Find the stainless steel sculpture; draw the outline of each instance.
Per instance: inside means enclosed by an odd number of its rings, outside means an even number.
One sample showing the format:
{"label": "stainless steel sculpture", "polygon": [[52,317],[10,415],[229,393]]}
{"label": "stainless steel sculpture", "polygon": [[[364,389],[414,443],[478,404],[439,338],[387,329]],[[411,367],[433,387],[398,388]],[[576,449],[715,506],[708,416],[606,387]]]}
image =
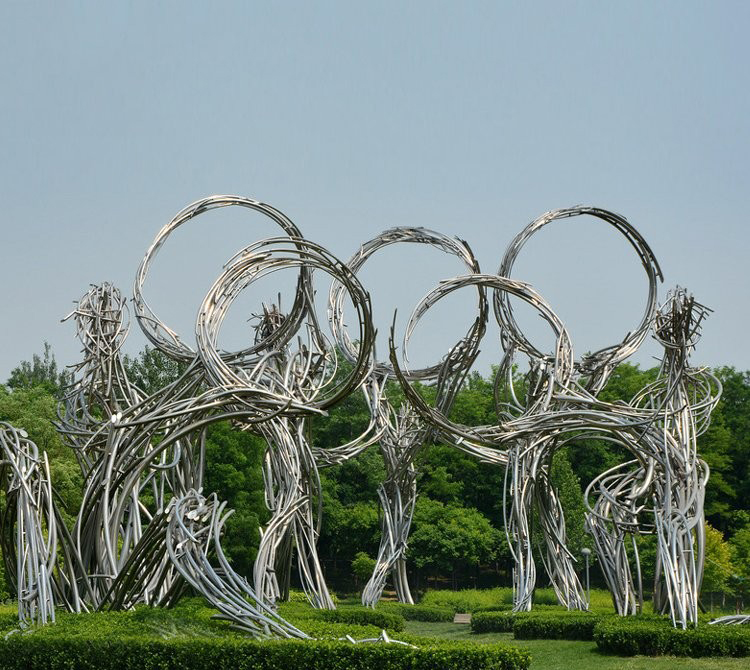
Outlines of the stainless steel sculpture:
{"label": "stainless steel sculpture", "polygon": [[6,506],[3,519],[3,553],[11,583],[17,593],[19,621],[23,624],[54,622],[56,601],[53,574],[57,557],[57,521],[46,452],[40,455],[35,444],[29,440],[25,431],[18,430],[6,423],[0,423],[0,447],[2,451],[0,474],[6,489]]}
{"label": "stainless steel sculpture", "polygon": [[[386,471],[386,478],[378,490],[382,513],[382,535],[374,572],[363,590],[362,603],[373,607],[380,599],[388,577],[392,577],[399,602],[413,603],[407,576],[405,554],[417,496],[417,472],[414,462],[421,448],[431,435],[431,426],[405,401],[397,412],[384,392],[387,380],[394,378],[392,367],[385,361],[376,361],[362,388],[366,397],[380,399],[376,405],[370,404],[374,419],[385,427],[378,440]],[[478,316],[465,335],[438,364],[408,373],[408,380],[434,383],[436,390],[436,406],[447,413],[478,353],[478,345],[484,332],[487,310],[486,295],[480,286],[478,293]],[[346,265],[355,273],[379,250],[395,244],[425,244],[457,257],[470,272],[479,273],[479,265],[467,243],[427,229],[402,227],[388,230],[363,244]],[[342,352],[352,363],[361,351],[362,343],[354,344],[345,326],[344,313],[344,286],[334,281],[329,300],[332,329]]]}
{"label": "stainless steel sculpture", "polygon": [[[703,313],[690,317],[695,304],[679,289],[671,300],[669,310],[656,313],[656,282],[662,275],[650,248],[624,218],[602,209],[580,207],[549,212],[530,224],[510,245],[496,278],[464,277],[443,284],[418,307],[409,330],[432,304],[452,290],[481,280],[494,289],[495,315],[501,328],[504,353],[495,386],[511,400],[499,407],[499,425],[473,428],[453,424],[439,409],[429,407],[418,394],[410,392],[406,376],[399,368],[395,346],[391,341],[391,358],[398,378],[415,408],[460,448],[485,460],[508,463],[505,494],[506,528],[516,564],[514,575],[514,610],[529,610],[536,577],[529,521],[530,510],[536,506],[547,547],[543,561],[562,605],[585,610],[588,604],[565,543],[564,515],[549,481],[549,466],[554,451],[569,441],[597,437],[620,443],[634,454],[637,463],[649,463],[635,475],[638,484],[628,491],[630,532],[657,532],[660,561],[656,581],[665,588],[657,591],[657,603],[680,626],[696,620],[698,589],[703,559],[703,492],[707,475],[706,465],[695,459],[695,436],[706,427],[721,387],[705,370],[691,370],[686,357],[695,344]],[[529,288],[508,283],[514,260],[525,241],[544,224],[582,214],[594,215],[622,232],[640,257],[650,283],[645,313],[640,324],[619,343],[574,361],[568,333],[548,305]],[[651,327],[667,349],[660,395],[651,395],[648,411],[637,406],[629,409],[599,401],[596,397],[615,366],[636,351]],[[613,523],[619,529],[612,538],[596,519],[609,519],[602,510],[590,509],[589,523],[620,614],[636,612],[629,563],[632,559],[640,575],[637,552],[629,559],[623,544],[622,510]],[[514,295],[528,301],[553,328],[558,343],[553,355],[540,353],[517,327],[509,298]],[[530,361],[526,398],[518,399],[512,382],[512,363],[519,352]],[[655,530],[639,525],[637,499],[654,497]],[[679,455],[683,467],[656,469],[656,463],[668,464]],[[603,490],[602,505],[611,505],[613,494]],[[602,477],[609,483],[609,472]]]}
{"label": "stainless steel sculpture", "polygon": [[[547,213],[524,228],[509,245],[497,274],[483,274],[467,243],[421,228],[393,228],[365,243],[346,264],[301,235],[294,222],[273,207],[238,196],[212,196],[187,207],[159,232],[138,270],[134,287],[134,316],[153,346],[185,367],[179,379],[149,395],[130,381],[120,356],[129,321],[127,300],[110,283],[91,287],[72,311],[84,355],[60,407],[58,429],[65,443],[74,450],[84,477],[83,504],[70,531],[56,510],[47,461],[23,432],[0,423],[1,477],[9,501],[2,522],[2,545],[10,578],[18,593],[21,624],[53,622],[56,605],[74,611],[175,603],[189,584],[238,628],[255,636],[307,637],[277,614],[275,604],[287,596],[294,551],[303,588],[314,607],[333,608],[316,547],[323,509],[319,471],[354,457],[378,442],[387,470],[378,492],[383,512],[382,538],[375,569],[362,595],[363,604],[375,606],[390,575],[400,600],[412,603],[406,568],[408,537],[417,494],[415,458],[424,443],[440,438],[476,458],[506,468],[504,503],[506,530],[514,559],[514,610],[530,610],[537,575],[529,519],[537,514],[546,546],[541,558],[561,604],[571,609],[588,609],[588,600],[566,542],[565,515],[549,476],[554,452],[572,440],[605,439],[623,446],[634,458],[598,476],[586,490],[587,523],[618,614],[635,614],[642,606],[642,579],[635,539],[638,534],[654,533],[658,547],[654,603],[680,627],[696,621],[704,554],[703,501],[709,467],[696,455],[696,438],[707,427],[722,387],[711,374],[688,363],[707,311],[679,287],[657,311],[657,287],[662,273],[649,246],[624,217],[595,207],[575,207]],[[515,260],[530,237],[547,224],[581,215],[593,216],[620,232],[640,257],[649,285],[641,322],[620,342],[577,359],[567,330],[549,304],[529,284],[511,277]],[[242,249],[225,264],[199,306],[192,345],[161,321],[144,299],[146,279],[160,249],[176,229],[211,209],[232,206],[260,212],[280,227],[283,236],[260,240]],[[272,517],[263,530],[251,583],[233,570],[220,545],[228,504],[203,493],[205,430],[222,419],[263,436],[267,444],[264,472],[266,501]],[[461,260],[467,273],[441,282],[416,305],[404,332],[401,357],[391,329],[389,359],[377,360],[369,295],[356,274],[379,249],[398,243],[427,244]],[[442,298],[464,288],[476,295],[477,313],[465,336],[437,364],[416,371],[406,367],[408,344],[421,319]],[[497,422],[486,426],[462,426],[448,419],[451,405],[479,351],[489,316],[489,293],[500,332],[501,357],[496,380]],[[220,350],[220,327],[239,295],[258,280],[290,268],[297,273],[296,289],[285,313],[279,304],[264,305],[254,319],[254,337],[242,351]],[[615,367],[635,352],[651,330],[665,351],[658,379],[627,404],[605,403],[598,396]],[[363,434],[344,445],[311,445],[308,423],[354,392],[363,392],[372,417]],[[552,329],[556,343],[552,352],[539,351],[517,326],[511,299],[529,303]],[[314,279],[322,274],[331,282],[326,318],[316,304]],[[396,379],[407,397],[397,413],[386,394],[386,382]],[[435,384],[437,401],[430,406],[413,386],[416,381]],[[514,386],[514,364],[523,357],[529,361],[522,392]],[[348,300],[356,313],[351,332],[343,311]],[[351,363],[342,374],[340,355]]]}

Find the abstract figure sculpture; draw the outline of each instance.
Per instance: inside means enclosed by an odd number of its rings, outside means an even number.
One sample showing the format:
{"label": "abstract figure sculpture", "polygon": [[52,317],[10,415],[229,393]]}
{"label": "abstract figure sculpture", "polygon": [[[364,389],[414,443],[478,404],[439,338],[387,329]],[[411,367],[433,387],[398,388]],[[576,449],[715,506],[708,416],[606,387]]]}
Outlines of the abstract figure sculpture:
{"label": "abstract figure sculpture", "polygon": [[[399,602],[413,603],[407,578],[405,555],[417,494],[415,458],[431,432],[430,424],[422,419],[407,401],[396,411],[384,394],[385,382],[394,376],[388,362],[376,361],[363,387],[366,397],[380,399],[373,409],[376,417],[386,428],[378,438],[387,476],[378,491],[383,515],[381,541],[374,571],[363,591],[362,603],[373,607],[379,601],[387,580],[391,575]],[[481,287],[478,294],[478,316],[467,333],[439,364],[407,373],[408,381],[434,382],[436,389],[436,404],[444,414],[448,411],[479,351],[478,346],[484,333],[488,302]],[[389,229],[363,245],[347,264],[354,273],[358,272],[369,258],[379,250],[394,244],[425,244],[457,257],[465,264],[469,272],[479,272],[479,265],[467,243],[423,228],[404,228]],[[330,311],[333,320],[332,329],[342,352],[353,363],[362,343],[354,345],[344,325],[343,286],[334,282],[330,295]]]}
{"label": "abstract figure sculpture", "polygon": [[[316,547],[323,512],[319,468],[335,466],[378,442],[387,472],[378,492],[383,512],[382,537],[375,569],[362,594],[363,604],[375,606],[390,575],[401,602],[412,602],[406,567],[408,537],[417,494],[416,456],[424,444],[439,437],[479,460],[505,468],[504,510],[507,533],[514,561],[514,610],[530,610],[536,578],[530,519],[537,514],[545,544],[542,560],[561,604],[573,610],[589,606],[566,543],[565,514],[549,477],[553,454],[572,440],[605,439],[623,446],[633,458],[595,478],[586,490],[587,523],[618,614],[635,614],[642,605],[642,580],[635,536],[654,533],[658,549],[654,602],[678,627],[696,623],[704,557],[703,504],[708,468],[696,452],[696,436],[705,431],[722,389],[706,370],[688,364],[707,311],[679,287],[657,311],[657,285],[662,273],[648,244],[623,217],[598,208],[578,207],[549,212],[525,227],[509,245],[497,274],[483,274],[467,243],[423,228],[393,228],[366,242],[346,264],[306,238],[289,218],[269,205],[236,196],[212,196],[188,206],[159,232],[138,270],[134,287],[134,316],[154,347],[184,366],[178,379],[149,395],[130,381],[119,354],[128,332],[128,304],[118,289],[107,283],[90,288],[72,312],[84,354],[61,404],[57,427],[65,443],[75,451],[84,479],[83,502],[70,531],[56,509],[47,460],[21,430],[0,423],[1,479],[8,498],[0,536],[9,577],[18,594],[21,625],[54,622],[55,605],[74,611],[129,608],[140,602],[156,606],[174,603],[190,585],[236,627],[258,637],[308,637],[277,614],[276,603],[287,597],[294,551],[303,588],[314,607],[333,608]],[[550,305],[531,285],[511,277],[515,260],[529,237],[548,224],[581,215],[590,215],[618,230],[638,254],[649,282],[642,320],[621,342],[576,359],[569,333]],[[176,229],[208,210],[232,206],[259,212],[279,226],[282,236],[251,243],[228,260],[207,292],[196,315],[193,347],[157,317],[144,298],[145,283],[157,253]],[[264,482],[270,520],[263,529],[251,582],[234,571],[220,544],[228,503],[203,493],[206,428],[225,419],[266,439]],[[358,270],[381,248],[400,243],[426,244],[461,260],[467,273],[442,281],[417,304],[406,326],[401,361],[392,328],[388,361],[377,360],[369,295],[357,277]],[[423,316],[445,296],[465,288],[477,295],[477,316],[462,339],[436,364],[416,371],[406,367],[408,343]],[[477,356],[489,316],[489,294],[500,331],[501,358],[495,382],[497,422],[483,426],[462,426],[449,419],[451,405]],[[278,304],[264,305],[253,320],[254,338],[240,351],[222,351],[219,345],[220,328],[239,295],[259,280],[289,268],[297,274],[296,290],[287,313]],[[650,329],[665,351],[658,378],[627,404],[607,403],[597,397],[616,366],[637,351]],[[312,445],[308,423],[354,392],[363,392],[371,418],[362,434],[344,445]],[[555,350],[543,353],[528,340],[515,321],[512,299],[528,303],[553,330]],[[323,275],[331,282],[327,318],[319,314],[314,279]],[[399,382],[406,398],[397,413],[385,391],[388,380]],[[529,363],[522,391],[515,386],[514,367],[522,357]],[[415,382],[432,383],[436,391],[432,406],[415,390]],[[356,314],[351,333],[343,312],[348,301]]]}

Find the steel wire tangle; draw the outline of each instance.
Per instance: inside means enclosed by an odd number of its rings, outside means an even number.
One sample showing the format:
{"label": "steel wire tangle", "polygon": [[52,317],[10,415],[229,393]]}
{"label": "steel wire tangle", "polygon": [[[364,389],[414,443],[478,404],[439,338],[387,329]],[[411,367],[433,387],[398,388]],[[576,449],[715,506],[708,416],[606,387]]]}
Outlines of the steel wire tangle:
{"label": "steel wire tangle", "polygon": [[223,409],[215,394],[201,390],[201,375],[194,363],[174,383],[111,417],[91,439],[105,443],[105,450],[84,482],[82,504],[72,533],[82,568],[81,580],[88,580],[90,597],[86,602],[87,607],[100,608],[130,607],[139,602],[155,605],[170,602],[176,576],[163,553],[151,564],[141,566],[140,575],[145,587],[135,592],[126,592],[122,584],[132,557],[142,551],[144,537],[153,531],[152,523],[172,497],[201,486],[203,474],[204,450],[202,429]]}
{"label": "steel wire tangle", "polygon": [[[634,397],[630,405],[652,412],[654,428],[664,434],[648,460],[629,470],[630,463],[609,471],[593,481],[587,489],[586,498],[589,509],[587,524],[596,542],[606,548],[608,560],[602,562],[619,613],[635,613],[642,604],[642,582],[635,533],[657,533],[657,563],[654,578],[654,606],[663,612],[669,611],[674,625],[684,627],[689,623],[697,623],[699,594],[705,557],[704,508],[705,485],[709,475],[708,467],[697,455],[696,440],[709,426],[711,413],[718,402],[721,392],[721,383],[704,368],[691,368],[689,357],[699,337],[703,321],[708,311],[683,289],[676,287],[658,311],[654,324],[654,336],[665,350],[658,378]],[[637,588],[633,583],[626,550],[627,535],[633,537],[633,553],[638,579]],[[647,526],[638,520],[646,513],[653,517],[653,522]],[[588,502],[593,489],[599,495],[593,507]],[[650,496],[650,507],[645,501]]]}
{"label": "steel wire tangle", "polygon": [[[172,233],[182,225],[206,212],[223,207],[236,206],[259,212],[277,224],[285,234],[294,239],[301,239],[302,235],[296,225],[284,214],[270,205],[244,197],[233,195],[214,195],[199,200],[189,205],[179,212],[170,222],[161,229],[147,251],[138,269],[133,290],[134,310],[136,318],[145,335],[157,349],[174,359],[186,363],[192,361],[196,355],[196,351],[184,342],[177,333],[166,325],[153,311],[144,297],[144,286],[149,272],[158,253]],[[293,336],[305,314],[302,303],[295,302],[290,314],[293,318],[288,318],[282,326],[269,335],[269,341],[256,342],[252,347],[236,352],[223,352],[222,356],[229,360],[254,354]],[[300,274],[300,284],[308,280],[306,268],[302,267]],[[297,290],[297,300],[304,300],[304,293]]]}
{"label": "steel wire tangle", "polygon": [[[544,480],[549,464],[534,461],[533,468],[507,467],[503,498],[506,529],[514,562],[514,606],[517,611],[530,609],[536,575],[531,542],[530,517],[532,505],[548,505],[550,510],[539,516],[547,532],[548,554],[548,569],[560,601],[569,607],[587,608],[576,572],[567,567],[571,557],[565,546],[564,516],[554,491]],[[473,275],[445,281],[428,294],[415,309],[407,326],[405,342],[416,327],[419,320],[440,299],[458,289],[478,284],[490,289],[509,293],[531,305],[551,327],[556,340],[555,355],[539,362],[535,370],[534,388],[529,390],[524,416],[540,415],[550,411],[553,401],[553,393],[569,384],[574,372],[572,347],[567,330],[546,301],[528,284],[496,275]],[[403,388],[418,410],[460,449],[482,461],[505,465],[516,460],[523,463],[535,445],[524,442],[514,443],[509,440],[503,424],[468,428],[452,422],[439,409],[430,407],[419,396]],[[395,351],[391,341],[391,357],[394,369],[398,370]],[[399,370],[397,374],[403,387],[406,380]],[[496,384],[496,403],[499,407],[498,388]],[[520,451],[519,444],[525,449],[518,455],[513,450]],[[497,375],[504,375],[502,367]]]}
{"label": "steel wire tangle", "polygon": [[[144,471],[137,485],[125,491],[116,487],[116,475],[127,470],[152,445],[134,440],[141,454],[113,437],[112,425],[117,423],[128,409],[141,407],[146,395],[130,383],[119,353],[128,333],[127,304],[117,288],[108,283],[99,286],[94,286],[83,296],[70,316],[75,316],[78,336],[83,345],[83,361],[76,366],[74,382],[63,398],[64,411],[59,407],[57,428],[66,443],[75,450],[84,476],[83,500],[74,529],[74,537],[63,534],[67,562],[76,575],[66,592],[66,607],[75,611],[103,606],[108,600],[112,582],[118,578],[120,567],[137,548],[153,514],[164,507],[173,494],[182,494],[185,484],[199,487],[202,474],[203,452],[202,435],[197,436],[197,444],[190,444],[191,436],[184,436],[175,446],[175,453],[191,456],[179,459],[175,467],[168,467],[169,458]],[[108,518],[107,513],[120,498],[129,500],[123,515],[117,519]],[[123,606],[139,602],[123,595],[119,602]],[[151,592],[147,587],[140,595],[150,602]],[[160,588],[169,590],[171,581],[160,580]]]}
{"label": "steel wire tangle", "polygon": [[[516,566],[514,609],[530,610],[535,578],[527,518],[530,512],[528,506],[535,502],[546,547],[542,559],[561,604],[574,609],[588,609],[588,603],[574,566],[575,559],[565,545],[564,515],[559,501],[548,477],[552,457],[557,448],[554,442],[541,434],[537,439],[517,443],[509,451],[509,470],[513,471],[512,501],[510,523],[506,516],[506,528],[515,539],[518,550],[516,558],[523,557]],[[624,217],[600,208],[578,206],[548,212],[531,222],[509,244],[498,271],[500,276],[511,277],[513,266],[521,250],[530,237],[553,221],[566,220],[582,215],[590,215],[613,227],[624,236],[639,256],[648,280],[648,293],[644,312],[639,325],[620,342],[573,361],[573,374],[565,385],[580,387],[587,393],[595,395],[601,390],[616,366],[636,351],[648,333],[656,308],[658,280],[662,278],[658,263],[648,244]],[[551,357],[540,352],[523,333],[516,322],[509,294],[496,290],[493,302],[497,320],[501,327],[504,355],[496,381],[496,391],[501,385],[501,376],[506,376],[505,387],[510,400],[505,405],[506,417],[536,411],[529,404],[535,398],[540,370],[551,364]],[[527,394],[526,402],[519,402],[513,387],[513,364],[518,351],[530,359],[530,372],[526,380]],[[513,495],[528,488],[526,482],[535,482],[536,494],[532,497]]]}
{"label": "steel wire tangle", "polygon": [[[490,289],[508,292],[531,305],[551,328],[555,338],[555,353],[549,365],[542,369],[537,385],[538,391],[534,397],[534,406],[540,410],[548,407],[553,398],[556,384],[565,388],[573,372],[573,354],[570,337],[564,325],[541,295],[530,285],[525,282],[491,274],[475,274],[455,277],[441,282],[425,296],[415,308],[407,324],[404,348],[408,348],[408,340],[423,316],[441,299],[459,289],[478,286]],[[395,324],[393,324],[389,340],[389,354],[394,376],[399,382],[411,404],[439,433],[443,438],[456,445],[459,449],[483,462],[504,465],[508,462],[505,444],[510,440],[503,423],[469,427],[451,420],[437,408],[430,406],[410,384],[410,373],[407,367],[399,363],[395,340]]]}
{"label": "steel wire tangle", "polygon": [[[373,572],[362,592],[363,605],[374,607],[380,599],[388,577],[392,576],[398,601],[413,604],[407,576],[405,554],[417,497],[417,472],[414,462],[420,450],[429,437],[431,426],[405,401],[397,411],[385,394],[386,380],[395,378],[389,362],[375,360],[373,368],[362,388],[367,399],[380,399],[377,403],[368,402],[371,411],[384,427],[379,443],[386,470],[386,477],[377,490],[383,514],[381,540]],[[478,315],[464,336],[438,364],[409,372],[409,379],[413,381],[434,382],[436,390],[435,405],[445,413],[449,411],[455,397],[478,353],[478,347],[484,332],[488,310],[488,302],[483,287],[477,285],[477,301]],[[480,273],[479,264],[467,242],[424,228],[400,227],[387,230],[363,244],[346,264],[355,275],[375,253],[394,244],[424,244],[458,258],[469,272]],[[329,319],[338,347],[352,363],[362,353],[363,343],[354,344],[345,325],[344,310],[345,286],[334,281],[329,292]]]}
{"label": "steel wire tangle", "polygon": [[[551,222],[586,215],[594,217],[610,225],[623,235],[636,252],[642,264],[648,280],[648,295],[643,315],[637,327],[625,335],[621,342],[587,354],[573,363],[579,380],[583,382],[587,390],[595,394],[605,385],[611,371],[635,352],[648,334],[657,307],[658,283],[664,279],[657,260],[647,242],[625,218],[613,212],[592,206],[575,206],[547,212],[530,223],[511,241],[503,257],[498,274],[510,278],[514,264],[523,247],[532,236]],[[503,292],[496,292],[493,303],[498,321],[515,346],[533,359],[544,360],[550,358],[538,350],[526,337],[516,322],[509,296]]]}
{"label": "steel wire tangle", "polygon": [[56,427],[64,443],[74,450],[84,477],[90,472],[95,461],[100,457],[104,446],[90,439],[96,430],[124,408],[136,403],[145,396],[128,379],[120,353],[129,331],[129,312],[127,302],[118,289],[107,281],[100,285],[92,285],[89,291],[77,302],[76,308],[62,320],[74,318],[78,338],[82,345],[82,361],[73,367],[74,383],[65,391],[62,401],[58,407],[58,420]]}
{"label": "steel wire tangle", "polygon": [[[168,520],[164,544],[170,559],[186,582],[205,597],[220,613],[219,617],[229,620],[234,628],[247,632],[256,637],[281,637],[308,638],[306,634],[287,622],[257,598],[246,579],[235,573],[224,554],[220,541],[223,528],[232,511],[225,511],[227,502],[219,502],[214,493],[207,498],[195,491],[189,491],[182,497],[173,499],[167,512]],[[215,568],[209,559],[209,553],[213,554],[219,566]]]}
{"label": "steel wire tangle", "polygon": [[[189,363],[193,374],[184,379],[194,389],[205,384],[206,370],[200,365],[193,365],[198,359],[198,353],[157,317],[144,298],[143,291],[148,274],[159,251],[173,232],[187,222],[210,210],[231,206],[237,206],[261,213],[277,224],[283,232],[293,238],[301,238],[301,234],[293,222],[282,213],[269,205],[244,197],[229,195],[218,195],[204,198],[191,204],[178,213],[169,223],[160,230],[147,252],[138,270],[134,285],[135,314],[139,324],[148,338],[157,349],[171,358],[185,363]],[[292,338],[305,314],[305,292],[299,289],[309,280],[307,267],[300,270],[296,300],[291,313],[280,326],[249,348],[238,352],[222,352],[220,356],[228,360],[253,358],[256,354],[276,344],[282,346],[285,338]],[[256,393],[249,393],[245,388],[243,396],[253,395],[255,408],[269,416],[278,410],[277,398],[273,397],[261,390]],[[198,465],[200,472],[196,473],[197,486],[202,479],[203,461],[203,431],[199,437],[201,453]],[[259,420],[256,412],[240,412],[238,416],[245,416],[245,426],[255,423]],[[177,421],[189,423],[188,414],[183,414]],[[180,395],[179,389],[171,389],[170,393]],[[168,402],[170,398],[166,397],[162,401]]]}
{"label": "steel wire tangle", "polygon": [[[196,339],[200,356],[208,378],[214,386],[228,389],[253,387],[277,399],[277,409],[255,428],[268,441],[265,463],[266,501],[272,517],[263,531],[254,570],[255,593],[272,605],[288,588],[288,574],[291,564],[291,535],[298,552],[298,566],[303,587],[314,607],[335,608],[326,586],[316,547],[320,527],[322,495],[317,465],[307,437],[306,417],[315,412],[319,413],[347,396],[358,387],[371,368],[371,353],[374,337],[369,296],[349,268],[323,248],[307,240],[272,238],[250,246],[231,259],[208,293],[200,309],[196,325]],[[297,291],[303,295],[295,301],[305,312],[306,342],[299,337],[294,351],[290,341],[275,344],[249,366],[247,357],[226,362],[218,352],[218,335],[225,316],[237,296],[253,282],[285,268],[304,268],[307,272]],[[315,309],[312,279],[312,271],[323,271],[345,287],[357,313],[360,350],[349,373],[338,379],[335,351],[321,331]],[[264,314],[258,328],[258,337],[267,339],[291,317],[283,316],[274,308]],[[376,417],[369,423],[374,434],[379,424]],[[378,436],[371,433],[370,444]]]}
{"label": "steel wire tangle", "polygon": [[2,455],[0,462],[0,476],[6,496],[6,504],[3,513],[2,551],[7,574],[10,582],[17,592],[18,614],[22,629],[37,623],[44,624],[55,620],[56,588],[54,575],[57,556],[57,516],[53,501],[53,493],[46,452],[40,453],[25,431],[17,429],[5,422],[0,422],[0,448]]}

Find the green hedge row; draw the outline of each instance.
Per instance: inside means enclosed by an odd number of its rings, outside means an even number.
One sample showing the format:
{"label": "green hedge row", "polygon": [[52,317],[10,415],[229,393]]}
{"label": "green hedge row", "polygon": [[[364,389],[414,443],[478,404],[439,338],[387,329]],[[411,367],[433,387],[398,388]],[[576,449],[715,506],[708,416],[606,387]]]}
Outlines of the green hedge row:
{"label": "green hedge row", "polygon": [[479,645],[468,643],[451,643],[419,648],[413,648],[395,644],[352,644],[343,642],[300,640],[266,641],[241,640],[236,638],[152,639],[140,637],[120,638],[116,637],[48,636],[36,633],[28,635],[14,635],[0,643],[0,667],[10,670],[69,670],[73,668],[105,670],[232,670],[288,670],[292,668],[305,668],[309,670],[364,670],[374,668],[383,670],[526,670],[531,662],[527,651],[497,645]]}
{"label": "green hedge row", "polygon": [[514,622],[518,616],[526,616],[526,613],[515,613],[509,610],[502,611],[487,611],[474,613],[471,618],[470,627],[472,633],[508,632],[512,632]]}
{"label": "green hedge row", "polygon": [[408,621],[437,622],[452,622],[454,617],[454,612],[451,608],[419,605],[412,605],[401,603],[382,602],[377,605],[377,610],[381,611],[392,612],[399,615]]}
{"label": "green hedge row", "polygon": [[594,629],[594,639],[599,650],[605,653],[622,656],[641,655],[667,655],[696,657],[713,656],[750,656],[750,626],[727,626],[702,624],[695,628],[674,629],[668,619],[652,620],[644,620],[637,618],[611,617],[600,621]]}
{"label": "green hedge row", "polygon": [[471,627],[472,633],[513,632],[517,639],[549,639],[592,640],[594,627],[601,617],[589,612],[536,608],[529,612],[489,611],[472,614]]}
{"label": "green hedge row", "polygon": [[565,612],[557,614],[542,614],[516,617],[511,626],[515,639],[558,639],[591,641],[593,637],[595,627],[601,619],[596,615],[585,612]]}
{"label": "green hedge row", "polygon": [[402,632],[405,628],[405,618],[401,614],[393,612],[381,611],[363,607],[357,607],[343,606],[333,610],[318,610],[315,617],[330,622],[359,625],[369,625],[395,632]]}

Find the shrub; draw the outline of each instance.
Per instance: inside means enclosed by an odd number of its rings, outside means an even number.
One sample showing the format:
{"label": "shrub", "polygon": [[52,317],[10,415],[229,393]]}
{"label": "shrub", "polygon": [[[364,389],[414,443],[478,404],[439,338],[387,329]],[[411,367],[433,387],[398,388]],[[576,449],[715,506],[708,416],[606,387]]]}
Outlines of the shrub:
{"label": "shrub", "polygon": [[405,627],[405,621],[404,617],[397,613],[376,610],[364,607],[341,607],[335,610],[318,610],[315,617],[331,622],[360,625],[369,625],[376,626],[381,629],[398,632],[403,631]]}
{"label": "shrub", "polygon": [[[290,590],[289,595],[288,603],[296,603],[309,604],[309,600],[307,596],[304,591],[294,590]],[[332,592],[328,592],[334,604],[338,604],[338,598],[336,594]]]}
{"label": "shrub", "polygon": [[422,605],[411,605],[403,603],[380,602],[377,607],[377,610],[397,613],[407,621],[440,622],[451,622],[454,617],[454,613],[453,609],[444,607],[437,607]]}
{"label": "shrub", "polygon": [[541,612],[536,615],[533,611],[527,615],[517,616],[512,624],[512,630],[516,639],[551,639],[582,640],[589,641],[593,639],[594,628],[600,619],[597,615],[586,612],[574,611],[564,611],[556,613]]}
{"label": "shrub", "polygon": [[750,626],[726,626],[701,624],[697,628],[679,629],[673,628],[669,619],[662,617],[645,617],[629,618],[612,617],[599,621],[594,630],[594,639],[599,650],[605,653],[624,656],[639,655],[666,655],[700,657],[707,656],[750,656]]}
{"label": "shrub", "polygon": [[356,578],[363,581],[367,580],[374,571],[376,564],[376,560],[372,558],[365,552],[360,551],[355,556],[351,564],[353,573]]}
{"label": "shrub", "polygon": [[540,605],[544,605],[559,606],[559,601],[553,588],[536,588],[533,594],[533,602],[535,606]]}
{"label": "shrub", "polygon": [[472,633],[509,632],[513,631],[513,624],[518,616],[526,616],[526,613],[515,613],[509,610],[503,611],[495,611],[479,612],[472,614],[470,628]]}
{"label": "shrub", "polygon": [[565,610],[559,607],[543,607],[539,606],[529,612],[495,611],[478,612],[472,615],[471,626],[472,633],[512,632],[517,639],[549,639],[592,640],[594,627],[601,616],[587,612]]}
{"label": "shrub", "polygon": [[512,604],[503,604],[501,605],[496,605],[484,606],[478,607],[473,610],[473,613],[494,612],[504,611],[507,612],[512,610]]}
{"label": "shrub", "polygon": [[512,604],[512,588],[496,588],[487,590],[468,589],[459,591],[439,590],[427,591],[420,603],[424,605],[449,608],[454,612],[474,612],[480,608],[499,607]]}
{"label": "shrub", "polygon": [[[364,670],[371,667],[381,670],[525,670],[529,667],[530,657],[527,651],[496,644],[478,645],[472,643],[424,638],[406,633],[392,636],[418,646],[414,648],[398,644],[372,643],[351,644],[338,639],[350,634],[355,639],[380,637],[381,627],[338,623],[318,618],[306,618],[301,628],[318,640],[271,640],[259,641],[231,628],[228,621],[213,618],[216,611],[191,598],[169,610],[140,606],[131,611],[78,614],[60,613],[57,623],[0,638],[0,668],[11,670],[69,670],[73,668],[112,670],[231,670],[287,670],[298,667],[313,670]],[[285,606],[304,612],[321,613],[304,604]],[[394,617],[394,614],[355,608],[361,611]],[[8,621],[8,629],[16,623]]]}
{"label": "shrub", "polygon": [[159,639],[140,636],[120,637],[103,634],[97,636],[49,635],[35,633],[30,635],[14,635],[0,643],[4,669],[13,670],[67,670],[71,668],[95,668],[103,670],[175,670],[189,667],[193,670],[285,670],[295,667],[316,670],[362,670],[373,668],[380,670],[399,670],[406,667],[412,670],[526,670],[531,660],[527,651],[498,645],[479,645],[453,642],[419,648],[413,648],[395,644],[353,644],[335,641],[305,640],[258,641],[234,638],[183,638]]}
{"label": "shrub", "polygon": [[331,639],[336,640],[345,638],[348,635],[357,640],[362,639],[376,638],[380,636],[382,632],[382,628],[377,626],[334,622],[316,619],[309,619],[300,622],[297,627],[311,637],[325,639]]}

